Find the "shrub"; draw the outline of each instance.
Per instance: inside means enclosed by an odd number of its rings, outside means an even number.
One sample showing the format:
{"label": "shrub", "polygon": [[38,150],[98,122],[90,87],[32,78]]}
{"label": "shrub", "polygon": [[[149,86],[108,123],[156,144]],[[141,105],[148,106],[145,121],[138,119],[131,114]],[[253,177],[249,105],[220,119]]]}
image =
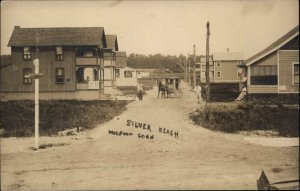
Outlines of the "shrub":
{"label": "shrub", "polygon": [[[53,135],[60,131],[77,126],[80,126],[84,128],[91,128],[98,124],[105,122],[109,120],[123,112],[127,103],[126,101],[88,101],[66,100],[59,100],[55,101],[40,101],[40,135]],[[5,131],[3,136],[7,137],[12,136],[20,137],[27,136],[32,136],[34,133],[34,101],[9,101],[0,103],[0,113],[1,117],[0,121],[1,127]]]}
{"label": "shrub", "polygon": [[206,128],[213,130],[221,131],[229,133],[234,133],[238,131],[259,130],[271,130],[278,131],[280,135],[285,136],[299,137],[299,107],[291,107],[283,106],[282,104],[278,105],[255,105],[245,103],[247,104],[241,104],[234,107],[215,105],[207,106],[202,110],[198,110],[194,113],[190,114],[190,118],[194,121],[195,124],[200,125]]}

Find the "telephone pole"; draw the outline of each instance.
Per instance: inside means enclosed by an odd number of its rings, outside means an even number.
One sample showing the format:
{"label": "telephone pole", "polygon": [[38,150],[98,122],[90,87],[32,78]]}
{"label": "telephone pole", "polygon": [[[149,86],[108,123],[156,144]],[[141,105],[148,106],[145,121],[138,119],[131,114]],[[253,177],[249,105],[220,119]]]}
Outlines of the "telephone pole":
{"label": "telephone pole", "polygon": [[188,53],[188,83],[189,85],[191,80],[190,79],[190,56]]}
{"label": "telephone pole", "polygon": [[206,44],[206,102],[207,104],[210,100],[210,79],[209,72],[210,74],[209,53],[209,43],[210,29],[210,25],[208,21],[206,25],[207,29]]}
{"label": "telephone pole", "polygon": [[185,59],[185,82],[187,82],[187,59]]}
{"label": "telephone pole", "polygon": [[195,57],[196,48],[195,47],[195,43],[193,46],[193,88],[197,87],[196,86],[196,77],[195,64],[196,64],[195,61],[196,60]]}

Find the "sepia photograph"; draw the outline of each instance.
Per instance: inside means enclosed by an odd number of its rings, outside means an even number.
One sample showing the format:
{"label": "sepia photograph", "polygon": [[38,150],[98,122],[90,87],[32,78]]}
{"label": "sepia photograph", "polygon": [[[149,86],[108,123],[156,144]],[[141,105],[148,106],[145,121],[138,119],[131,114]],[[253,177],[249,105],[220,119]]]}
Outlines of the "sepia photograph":
{"label": "sepia photograph", "polygon": [[1,53],[0,76],[0,119],[1,191],[39,190],[52,191],[67,190],[299,190],[299,0],[91,0],[2,0],[1,5]]}

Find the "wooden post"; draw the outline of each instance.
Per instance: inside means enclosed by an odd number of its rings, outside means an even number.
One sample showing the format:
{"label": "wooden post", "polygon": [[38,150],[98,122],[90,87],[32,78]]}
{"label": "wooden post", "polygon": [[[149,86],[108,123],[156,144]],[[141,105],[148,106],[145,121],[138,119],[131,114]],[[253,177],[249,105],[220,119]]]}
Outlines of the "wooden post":
{"label": "wooden post", "polygon": [[[37,76],[35,76],[35,149],[38,150],[39,148],[39,116],[39,77]],[[35,75],[39,74],[39,59],[34,59],[33,62],[35,69]]]}
{"label": "wooden post", "polygon": [[210,26],[209,22],[207,22],[206,27],[207,27],[207,31],[206,46],[206,103],[210,101],[210,78],[209,74],[210,72],[209,55],[209,42],[210,30]]}
{"label": "wooden post", "polygon": [[193,88],[197,87],[196,86],[196,70],[195,63],[196,65],[195,59],[196,61],[195,56],[196,49],[195,48],[195,43],[193,46]]}
{"label": "wooden post", "polygon": [[189,84],[191,80],[190,79],[190,58],[189,60],[190,55],[188,53],[188,82]]}
{"label": "wooden post", "polygon": [[187,82],[187,60],[185,60],[185,82]]}

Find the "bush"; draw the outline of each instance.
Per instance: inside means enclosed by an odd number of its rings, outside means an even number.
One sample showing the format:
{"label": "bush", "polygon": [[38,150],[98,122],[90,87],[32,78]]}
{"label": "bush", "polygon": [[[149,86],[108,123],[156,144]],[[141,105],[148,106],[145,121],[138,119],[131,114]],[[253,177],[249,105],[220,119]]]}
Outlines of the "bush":
{"label": "bush", "polygon": [[[77,126],[80,126],[84,128],[91,128],[98,124],[108,121],[117,115],[123,112],[127,103],[126,101],[88,101],[66,100],[60,100],[56,101],[40,101],[40,135],[52,135],[56,134],[60,131]],[[4,129],[4,136],[7,137],[12,136],[21,137],[34,135],[34,101],[9,101],[0,103],[0,115],[1,113],[0,128]]]}
{"label": "bush", "polygon": [[299,137],[299,107],[289,107],[281,105],[261,105],[245,104],[241,104],[234,107],[222,106],[218,105],[205,107],[202,111],[198,110],[194,113],[189,116],[194,122],[196,124],[212,130],[222,131],[228,133],[234,133],[238,131],[261,130],[271,130],[278,131],[280,135],[285,136]]}

